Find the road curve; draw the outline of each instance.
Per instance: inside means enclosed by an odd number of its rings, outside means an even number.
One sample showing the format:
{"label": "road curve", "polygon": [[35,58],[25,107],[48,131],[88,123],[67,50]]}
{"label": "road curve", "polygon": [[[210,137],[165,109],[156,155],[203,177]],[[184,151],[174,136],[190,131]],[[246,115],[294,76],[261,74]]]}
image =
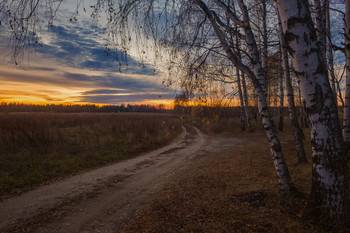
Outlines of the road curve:
{"label": "road curve", "polygon": [[[173,174],[186,166],[186,165],[206,145],[206,137],[196,128],[197,133],[194,138],[190,139],[189,135],[184,128],[183,133],[171,144],[141,156],[84,173],[34,190],[13,198],[0,202],[0,232],[12,231],[24,222],[36,222],[28,231],[35,232],[119,232],[123,225],[132,214],[152,197]],[[49,219],[39,220],[48,210],[56,212]],[[79,197],[79,202],[64,202]]]}

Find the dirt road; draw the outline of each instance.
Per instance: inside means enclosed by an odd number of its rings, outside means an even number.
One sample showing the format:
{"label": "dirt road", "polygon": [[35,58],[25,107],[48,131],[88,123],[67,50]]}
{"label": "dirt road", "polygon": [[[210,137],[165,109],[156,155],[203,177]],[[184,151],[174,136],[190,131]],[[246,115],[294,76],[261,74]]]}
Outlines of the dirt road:
{"label": "dirt road", "polygon": [[191,137],[185,130],[173,143],[157,150],[126,161],[99,168],[95,170],[74,176],[65,180],[45,186],[16,197],[0,202],[0,232],[91,232],[120,232],[129,219],[137,209],[142,208],[152,197],[175,173],[185,169],[199,157],[231,148],[240,141],[237,139],[209,138],[196,129],[197,135]]}

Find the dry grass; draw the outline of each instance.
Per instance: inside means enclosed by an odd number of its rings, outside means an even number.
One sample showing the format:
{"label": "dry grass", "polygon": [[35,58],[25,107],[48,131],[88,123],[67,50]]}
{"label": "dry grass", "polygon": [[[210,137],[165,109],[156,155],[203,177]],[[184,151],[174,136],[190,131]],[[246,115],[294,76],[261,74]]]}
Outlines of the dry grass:
{"label": "dry grass", "polygon": [[0,197],[10,195],[44,182],[49,182],[53,179],[79,172],[79,171],[103,165],[112,162],[128,158],[163,145],[167,143],[181,131],[181,120],[174,115],[160,114],[95,114],[89,113],[75,114],[43,113],[11,113],[9,114],[0,114]]}
{"label": "dry grass", "polygon": [[[259,132],[254,134],[240,133],[235,136],[246,139],[246,144],[237,146],[233,151],[225,154],[218,154],[205,159],[196,166],[180,175],[161,192],[152,202],[149,207],[139,212],[136,219],[128,226],[125,232],[262,232],[328,232],[322,228],[302,221],[302,215],[306,204],[311,182],[311,163],[300,165],[296,165],[297,161],[292,133],[290,129],[280,135],[282,144],[296,190],[289,196],[283,196],[279,191],[275,171],[265,135]],[[347,232],[347,229],[339,229],[339,232]],[[307,146],[308,156],[311,149]],[[306,141],[306,145],[311,144]]]}

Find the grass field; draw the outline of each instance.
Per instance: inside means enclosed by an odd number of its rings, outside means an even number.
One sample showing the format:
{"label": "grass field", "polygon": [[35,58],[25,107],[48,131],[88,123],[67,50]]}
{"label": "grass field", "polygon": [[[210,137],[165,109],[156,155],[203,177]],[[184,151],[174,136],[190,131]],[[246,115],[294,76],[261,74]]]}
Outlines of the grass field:
{"label": "grass field", "polygon": [[143,152],[148,151],[169,143],[181,130],[181,120],[176,115],[160,114],[134,114],[130,113],[112,114],[75,113],[71,114],[49,113],[9,113],[0,115],[0,197],[5,197],[46,182],[50,182],[54,179],[73,174],[87,169],[104,165],[113,162],[129,158]]}

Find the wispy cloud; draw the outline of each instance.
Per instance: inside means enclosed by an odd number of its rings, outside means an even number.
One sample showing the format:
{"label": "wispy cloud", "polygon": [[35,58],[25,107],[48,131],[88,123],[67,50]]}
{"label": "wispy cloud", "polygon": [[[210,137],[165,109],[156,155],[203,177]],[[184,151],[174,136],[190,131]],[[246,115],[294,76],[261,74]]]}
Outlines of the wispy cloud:
{"label": "wispy cloud", "polygon": [[95,90],[87,91],[81,94],[84,96],[99,95],[109,95],[126,94],[130,92],[128,90],[124,90],[108,89],[97,89]]}
{"label": "wispy cloud", "polygon": [[21,69],[28,71],[57,71],[57,69],[56,68],[46,67],[32,66],[34,67],[21,67]]}
{"label": "wispy cloud", "polygon": [[139,103],[147,101],[159,101],[173,99],[174,96],[167,94],[162,95],[158,94],[142,94],[122,95],[105,95],[101,94],[103,95],[85,95],[81,98],[80,102],[99,103],[115,104],[130,103]]}
{"label": "wispy cloud", "polygon": [[97,87],[104,87],[122,89],[130,93],[131,92],[135,93],[136,92],[141,92],[172,91],[169,89],[164,87],[160,84],[148,80],[144,80],[139,78],[135,78],[138,76],[131,77],[133,76],[119,76],[118,73],[107,73],[102,76],[92,76],[81,74],[73,73],[69,73],[67,72],[63,75],[68,79],[78,81],[89,81],[95,83]]}
{"label": "wispy cloud", "polygon": [[64,79],[51,77],[51,76],[53,74],[45,76],[36,74],[38,73],[32,72],[23,72],[15,70],[1,70],[0,68],[0,80],[12,82],[17,82],[24,83],[28,82],[29,83],[35,83],[50,84],[63,85],[67,85],[67,84]]}
{"label": "wispy cloud", "polygon": [[[11,96],[26,96],[35,97],[43,99],[47,101],[52,101],[59,102],[64,100],[60,98],[55,98],[49,95],[42,94],[36,93],[38,92],[20,91],[14,91],[4,90],[0,90],[0,95]],[[14,98],[12,97],[6,97],[9,98]]]}

